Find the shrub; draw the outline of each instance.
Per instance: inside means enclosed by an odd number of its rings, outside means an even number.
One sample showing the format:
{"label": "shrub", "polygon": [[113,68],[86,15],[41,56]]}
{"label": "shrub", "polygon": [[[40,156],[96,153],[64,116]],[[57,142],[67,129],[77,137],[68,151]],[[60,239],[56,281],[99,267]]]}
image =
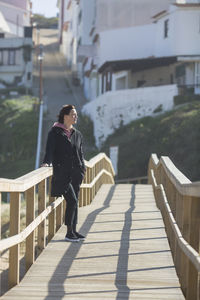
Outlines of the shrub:
{"label": "shrub", "polygon": [[187,103],[194,101],[199,101],[200,99],[200,95],[190,94],[192,95],[180,95],[174,96],[174,105],[177,105]]}

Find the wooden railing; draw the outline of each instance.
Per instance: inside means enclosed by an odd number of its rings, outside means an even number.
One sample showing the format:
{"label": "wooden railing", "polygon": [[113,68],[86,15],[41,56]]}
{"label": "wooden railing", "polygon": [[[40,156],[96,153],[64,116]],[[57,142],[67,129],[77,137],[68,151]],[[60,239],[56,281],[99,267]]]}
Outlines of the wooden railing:
{"label": "wooden railing", "polygon": [[175,265],[183,293],[187,300],[200,300],[200,219],[200,182],[192,182],[177,169],[169,157],[162,156],[159,161],[156,154],[152,154],[149,162],[148,175],[148,180],[153,186],[156,202],[158,207],[161,211],[165,224],[165,226]]}
{"label": "wooden railing", "polygon": [[115,182],[116,184],[121,183],[131,183],[138,184],[147,183],[148,177],[146,176],[139,176],[141,177],[128,178],[120,179],[116,179]]}
{"label": "wooden railing", "polygon": [[[19,260],[20,262],[20,243],[26,241],[25,254],[26,270],[28,270],[35,260],[35,249],[39,254],[45,247],[47,242],[51,240],[55,233],[61,226],[64,220],[64,210],[65,202],[63,197],[55,199],[56,198],[50,196],[50,189],[52,173],[52,167],[42,167],[19,178],[12,180],[0,178],[0,201],[1,199],[1,192],[10,192],[10,237],[2,240],[0,240],[0,252],[6,249],[9,249],[9,272],[8,279],[10,288],[19,283],[20,265]],[[105,154],[101,153],[87,162],[86,160],[86,165],[87,169],[83,183],[81,186],[80,195],[79,206],[89,205],[103,183],[114,183],[114,171],[110,160]],[[24,195],[26,203],[26,228],[20,231],[20,205],[22,195]]]}

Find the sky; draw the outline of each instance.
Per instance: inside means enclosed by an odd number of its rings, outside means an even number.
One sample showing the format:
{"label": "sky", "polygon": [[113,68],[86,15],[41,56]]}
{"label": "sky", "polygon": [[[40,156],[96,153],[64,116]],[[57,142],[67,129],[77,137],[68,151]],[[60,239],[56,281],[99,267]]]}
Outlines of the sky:
{"label": "sky", "polygon": [[38,13],[44,15],[46,17],[55,17],[57,15],[58,11],[58,9],[56,5],[57,4],[57,0],[32,0],[33,5],[32,9],[33,13]]}

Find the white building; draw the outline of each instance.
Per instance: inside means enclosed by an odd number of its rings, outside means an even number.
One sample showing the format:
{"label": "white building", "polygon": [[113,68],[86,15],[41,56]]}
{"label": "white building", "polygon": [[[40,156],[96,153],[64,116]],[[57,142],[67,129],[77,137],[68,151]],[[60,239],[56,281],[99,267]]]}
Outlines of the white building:
{"label": "white building", "polygon": [[173,83],[177,83],[180,86],[189,86],[194,88],[195,92],[199,93],[199,70],[200,52],[199,48],[200,42],[200,3],[192,4],[175,4],[170,6],[169,10],[165,10],[155,15],[151,24],[111,30],[100,32],[95,40],[96,50],[95,64],[92,67],[86,64],[86,71],[90,70],[89,75],[90,87],[90,100],[94,100],[99,95],[107,91],[148,86],[154,86]]}
{"label": "white building", "polygon": [[27,88],[31,88],[32,84],[32,28],[30,25],[30,1],[28,0],[0,0],[0,88],[15,88],[21,86]]}
{"label": "white building", "polygon": [[31,89],[32,83],[32,38],[28,37],[23,38],[17,37],[5,37],[0,39],[0,84],[2,88],[23,86]]}
{"label": "white building", "polygon": [[[95,59],[97,55],[96,46],[94,43],[98,37],[99,32],[116,28],[122,28],[135,26],[137,25],[151,23],[151,16],[160,11],[160,10],[167,9],[172,0],[122,0],[97,0],[58,0],[57,4],[60,12],[59,16],[59,38],[61,46],[61,50],[66,57],[67,65],[71,67],[73,71],[77,72],[77,75],[82,83],[84,82],[85,91],[88,95],[89,83],[87,77],[91,67],[95,63]],[[87,76],[83,76],[85,72]],[[91,98],[89,94],[87,98]]]}
{"label": "white building", "polygon": [[59,15],[59,22],[58,26],[59,30],[59,36],[60,48],[61,52],[65,55],[67,64],[70,67],[75,71],[77,70],[77,55],[78,33],[78,27],[77,29],[78,23],[79,1],[71,0],[58,0],[57,3],[60,12]]}
{"label": "white building", "polygon": [[[173,107],[173,97],[179,93],[200,93],[200,0],[159,1],[155,0],[109,0],[100,0],[94,1],[90,11],[87,16],[87,26],[84,27],[84,11],[88,6],[87,0],[83,0],[77,3],[78,17],[76,36],[78,40],[76,58],[78,75],[83,83],[85,95],[90,102],[84,108],[84,112],[90,115],[94,122],[94,128],[97,145],[101,144],[106,138],[111,133],[122,124],[126,124],[134,119],[154,114],[160,106],[163,111],[168,110]],[[67,3],[77,2],[72,0]],[[123,108],[127,107],[128,111]]]}
{"label": "white building", "polygon": [[12,34],[21,37],[25,36],[24,35],[24,27],[27,26],[31,26],[31,12],[32,4],[30,0],[0,0],[0,10],[4,17]]}
{"label": "white building", "polygon": [[[199,10],[200,0],[167,0],[163,1],[157,0],[111,0],[92,0],[58,0],[58,5],[60,8],[60,34],[61,48],[66,57],[67,63],[76,73],[84,87],[85,95],[89,100],[93,100],[98,96],[106,91],[111,90],[175,83],[182,85],[192,85],[197,93],[198,92],[199,74],[199,33],[200,21],[199,17],[200,9]],[[191,63],[189,68],[188,59]]]}

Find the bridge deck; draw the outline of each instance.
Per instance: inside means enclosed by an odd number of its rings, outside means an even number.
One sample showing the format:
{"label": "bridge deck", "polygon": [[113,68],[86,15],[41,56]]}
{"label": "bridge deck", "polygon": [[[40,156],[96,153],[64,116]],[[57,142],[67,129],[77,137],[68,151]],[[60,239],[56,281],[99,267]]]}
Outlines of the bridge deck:
{"label": "bridge deck", "polygon": [[90,206],[79,209],[79,224],[80,232],[87,235],[86,241],[76,243],[70,243],[63,240],[66,229],[64,225],[57,233],[54,238],[36,261],[20,284],[12,289],[0,299],[11,300],[34,300],[55,300],[68,299],[72,300],[87,299],[105,299],[164,300],[184,300],[174,266],[161,215],[155,204],[153,193],[150,185],[142,185],[120,184],[118,185],[103,185]]}

